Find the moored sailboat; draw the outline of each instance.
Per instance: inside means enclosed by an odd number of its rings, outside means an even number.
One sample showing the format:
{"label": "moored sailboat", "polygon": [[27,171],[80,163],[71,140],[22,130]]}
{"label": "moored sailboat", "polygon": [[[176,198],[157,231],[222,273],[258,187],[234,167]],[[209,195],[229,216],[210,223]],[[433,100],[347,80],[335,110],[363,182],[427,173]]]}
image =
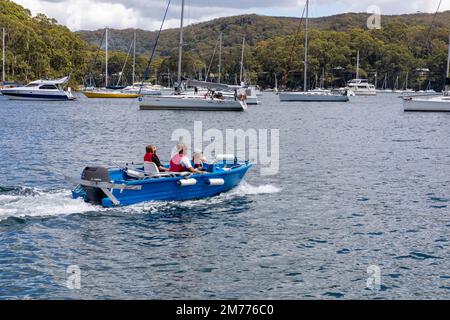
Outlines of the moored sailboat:
{"label": "moored sailboat", "polygon": [[[222,95],[218,95],[217,93],[210,90],[204,95],[187,94],[181,94],[182,88],[182,75],[181,77],[182,67],[183,44],[184,16],[185,0],[182,0],[181,10],[180,31],[179,46],[178,69],[177,82],[174,94],[172,95],[150,96],[144,96],[140,98],[140,110],[179,110],[202,111],[245,111],[247,108],[246,102],[242,99],[227,99]],[[220,89],[222,85],[220,84],[213,84],[216,89]]]}
{"label": "moored sailboat", "polygon": [[279,98],[281,102],[293,101],[304,102],[345,102],[350,101],[346,93],[347,92],[339,93],[325,92],[317,91],[313,92],[308,90],[308,28],[309,0],[307,0],[306,3],[305,31],[305,39],[304,62],[304,77],[303,92],[297,91],[290,91],[292,92],[285,91],[279,92]]}
{"label": "moored sailboat", "polygon": [[[141,96],[141,94],[133,92],[123,92],[118,89],[122,89],[125,87],[119,86],[120,78],[116,86],[108,86],[108,76],[109,78],[108,71],[108,27],[105,30],[105,88],[96,89],[83,91],[82,93],[88,98],[123,99],[130,99],[137,98]],[[134,39],[134,46],[136,40]],[[134,71],[134,65],[133,67],[133,73]],[[123,69],[121,73],[123,75]],[[124,65],[125,67],[126,60]]]}
{"label": "moored sailboat", "polygon": [[446,76],[445,87],[442,95],[436,96],[412,96],[404,97],[403,100],[404,111],[413,112],[411,111],[422,112],[450,112],[450,36],[449,41]]}

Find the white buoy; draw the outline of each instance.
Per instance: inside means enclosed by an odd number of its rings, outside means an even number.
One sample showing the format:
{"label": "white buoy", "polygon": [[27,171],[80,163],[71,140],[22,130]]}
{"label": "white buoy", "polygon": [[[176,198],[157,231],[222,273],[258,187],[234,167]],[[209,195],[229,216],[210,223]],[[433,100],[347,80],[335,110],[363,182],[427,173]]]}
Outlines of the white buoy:
{"label": "white buoy", "polygon": [[179,185],[183,187],[186,186],[191,186],[196,184],[197,182],[197,180],[193,178],[189,178],[191,179],[182,179],[177,182],[178,184]]}
{"label": "white buoy", "polygon": [[207,184],[209,184],[211,186],[217,186],[224,185],[224,179],[220,179],[221,178],[217,179],[209,179],[207,180]]}

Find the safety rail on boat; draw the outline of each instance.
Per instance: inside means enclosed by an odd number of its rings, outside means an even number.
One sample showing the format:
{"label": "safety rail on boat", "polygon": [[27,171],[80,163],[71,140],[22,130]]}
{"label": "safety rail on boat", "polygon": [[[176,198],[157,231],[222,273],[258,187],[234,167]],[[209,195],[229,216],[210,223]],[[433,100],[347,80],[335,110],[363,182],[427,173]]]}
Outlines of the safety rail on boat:
{"label": "safety rail on boat", "polygon": [[176,177],[187,177],[193,174],[190,172],[167,172],[155,173],[149,174],[142,170],[138,169],[133,169],[133,170],[126,168],[128,169],[124,169],[124,172],[129,176],[133,178],[145,180],[147,179],[158,178],[167,177],[165,178]]}

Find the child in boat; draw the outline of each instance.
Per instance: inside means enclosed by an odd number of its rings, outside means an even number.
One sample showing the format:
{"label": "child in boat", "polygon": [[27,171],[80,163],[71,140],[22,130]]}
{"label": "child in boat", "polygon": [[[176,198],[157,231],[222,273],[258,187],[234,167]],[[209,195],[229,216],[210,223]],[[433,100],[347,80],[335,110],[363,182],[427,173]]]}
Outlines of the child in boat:
{"label": "child in boat", "polygon": [[158,168],[160,172],[165,172],[170,170],[168,169],[163,166],[162,165],[159,158],[156,153],[157,149],[156,146],[152,145],[148,145],[150,146],[146,146],[146,153],[144,157],[144,162],[153,162]]}
{"label": "child in boat", "polygon": [[178,143],[177,146],[177,153],[171,158],[170,163],[170,171],[173,172],[183,172],[188,171],[192,173],[202,173],[203,171],[196,169],[192,166],[191,162],[187,156],[186,157],[187,150],[187,146],[183,143]]}
{"label": "child in boat", "polygon": [[206,169],[204,169],[203,164],[208,161],[207,160],[203,155],[203,153],[199,150],[195,150],[194,152],[192,161],[194,165],[194,168],[199,170],[206,171]]}

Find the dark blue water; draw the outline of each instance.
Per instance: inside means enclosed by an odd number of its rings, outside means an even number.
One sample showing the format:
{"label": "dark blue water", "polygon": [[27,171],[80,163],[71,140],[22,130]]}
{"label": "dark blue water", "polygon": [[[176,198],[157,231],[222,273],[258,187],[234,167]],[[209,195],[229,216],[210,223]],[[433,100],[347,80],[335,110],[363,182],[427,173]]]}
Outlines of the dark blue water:
{"label": "dark blue water", "polygon": [[[264,94],[262,106],[250,107],[246,113],[217,113],[140,111],[133,102],[86,100],[65,103],[13,102],[0,99],[0,299],[83,298],[145,298],[308,299],[312,298],[329,299],[450,299],[449,235],[450,231],[450,114],[403,113],[400,99],[393,97],[354,98],[349,104],[280,104],[274,94]],[[87,164],[110,164],[114,161],[141,160],[145,144],[158,143],[160,158],[167,159],[173,144],[170,140],[173,130],[179,128],[193,129],[194,120],[202,120],[204,128],[280,129],[280,172],[274,176],[260,176],[260,166],[256,165],[239,188],[214,198],[196,201],[149,203],[118,209],[103,209],[70,199],[70,187],[55,171],[61,170],[76,177]],[[81,269],[81,290],[72,290],[66,287],[67,268],[75,264]],[[372,265],[380,267],[382,284],[374,290],[367,289],[367,268]]]}

